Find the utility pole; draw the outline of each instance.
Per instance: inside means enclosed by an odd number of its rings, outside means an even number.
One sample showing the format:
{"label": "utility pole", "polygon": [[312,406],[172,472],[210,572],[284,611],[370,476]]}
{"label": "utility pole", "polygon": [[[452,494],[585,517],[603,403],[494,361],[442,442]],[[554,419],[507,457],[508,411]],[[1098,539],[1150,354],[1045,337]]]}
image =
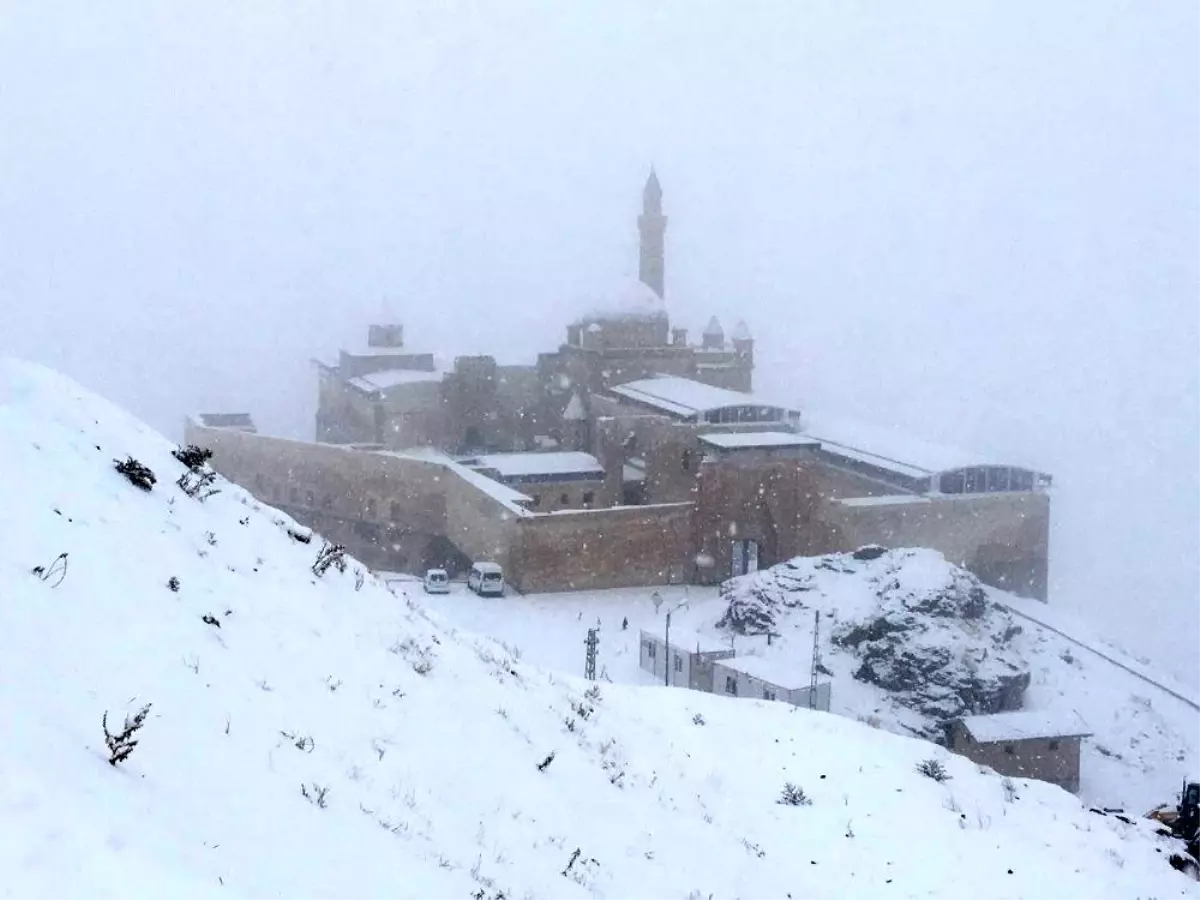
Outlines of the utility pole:
{"label": "utility pole", "polygon": [[671,616],[673,610],[668,609],[666,613],[665,622],[665,632],[664,643],[665,647],[664,658],[664,684],[670,687],[670,651],[669,636]]}
{"label": "utility pole", "polygon": [[598,628],[589,628],[585,644],[586,648],[585,671],[585,679],[592,681],[596,681],[596,661],[598,640]]}
{"label": "utility pole", "polygon": [[820,626],[820,613],[817,609],[815,612],[812,663],[810,678],[809,708],[815,710],[817,705],[818,668],[820,663],[819,630]]}

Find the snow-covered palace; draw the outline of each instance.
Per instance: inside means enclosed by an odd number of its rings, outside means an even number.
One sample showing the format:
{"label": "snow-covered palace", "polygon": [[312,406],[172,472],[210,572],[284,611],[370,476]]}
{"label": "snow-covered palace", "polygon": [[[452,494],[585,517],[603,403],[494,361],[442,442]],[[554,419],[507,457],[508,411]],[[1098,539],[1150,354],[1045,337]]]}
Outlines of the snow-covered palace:
{"label": "snow-covered palace", "polygon": [[933,547],[995,586],[1046,599],[1050,477],[1044,473],[923,443],[852,423],[814,418],[753,392],[754,340],[742,321],[728,335],[714,317],[696,341],[669,320],[665,303],[665,217],[659,181],[652,171],[642,194],[639,279],[566,329],[566,342],[531,365],[501,366],[490,356],[459,356],[449,365],[407,344],[400,324],[370,325],[365,348],[342,350],[336,363],[320,364],[315,443],[259,435],[245,414],[197,415],[186,421],[186,440],[212,449],[218,471],[381,569],[418,573],[436,565],[458,572],[472,560],[496,560],[517,589],[541,591],[669,583],[712,583],[793,557],[874,545]]}

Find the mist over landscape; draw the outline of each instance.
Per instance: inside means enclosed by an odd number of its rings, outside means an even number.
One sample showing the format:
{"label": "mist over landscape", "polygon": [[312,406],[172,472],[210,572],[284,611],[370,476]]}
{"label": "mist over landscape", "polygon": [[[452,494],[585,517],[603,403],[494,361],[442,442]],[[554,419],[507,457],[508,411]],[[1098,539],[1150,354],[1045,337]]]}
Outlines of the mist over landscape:
{"label": "mist over landscape", "polygon": [[714,313],[728,326],[744,317],[757,339],[756,388],[806,408],[832,410],[1054,473],[1049,603],[1084,614],[1104,633],[1192,686],[1200,684],[1200,380],[1198,376],[1200,245],[1200,8],[1191,3],[654,3],[398,3],[0,4],[0,352],[55,367],[177,438],[186,412],[248,410],[269,434],[312,439],[316,376],[309,361],[361,343],[368,322],[402,320],[410,344],[446,355],[492,352],[503,362],[528,362],[562,342],[567,321],[636,270],[639,192],[652,163],[664,189],[668,314],[697,333]]}

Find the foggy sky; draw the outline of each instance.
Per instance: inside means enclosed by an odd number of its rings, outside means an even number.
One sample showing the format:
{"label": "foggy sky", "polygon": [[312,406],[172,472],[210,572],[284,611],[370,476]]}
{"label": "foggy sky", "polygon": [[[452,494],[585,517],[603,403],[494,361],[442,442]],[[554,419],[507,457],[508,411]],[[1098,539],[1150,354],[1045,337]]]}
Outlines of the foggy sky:
{"label": "foggy sky", "polygon": [[667,302],[673,321],[699,329],[711,314],[746,318],[758,341],[758,384],[805,406],[838,410],[1053,471],[1052,603],[1092,611],[1100,627],[1195,685],[1200,624],[1200,381],[1198,377],[1200,246],[1200,9],[1193,3],[639,2],[21,3],[0,1],[0,350],[62,369],[176,437],[187,410],[250,410],[268,432],[311,438],[316,380],[307,360],[362,341],[369,320],[403,320],[409,343],[448,355],[489,351],[512,363],[558,345],[571,315],[635,269],[640,186],[653,160],[663,182],[667,215]]}

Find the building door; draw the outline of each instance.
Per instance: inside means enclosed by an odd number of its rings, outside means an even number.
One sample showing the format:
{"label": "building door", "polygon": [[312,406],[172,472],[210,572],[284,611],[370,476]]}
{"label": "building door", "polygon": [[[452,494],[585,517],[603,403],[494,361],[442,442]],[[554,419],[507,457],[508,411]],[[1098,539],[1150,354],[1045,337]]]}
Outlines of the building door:
{"label": "building door", "polygon": [[751,540],[740,540],[732,542],[732,562],[731,573],[734,577],[758,571],[759,559],[759,545],[757,541]]}

